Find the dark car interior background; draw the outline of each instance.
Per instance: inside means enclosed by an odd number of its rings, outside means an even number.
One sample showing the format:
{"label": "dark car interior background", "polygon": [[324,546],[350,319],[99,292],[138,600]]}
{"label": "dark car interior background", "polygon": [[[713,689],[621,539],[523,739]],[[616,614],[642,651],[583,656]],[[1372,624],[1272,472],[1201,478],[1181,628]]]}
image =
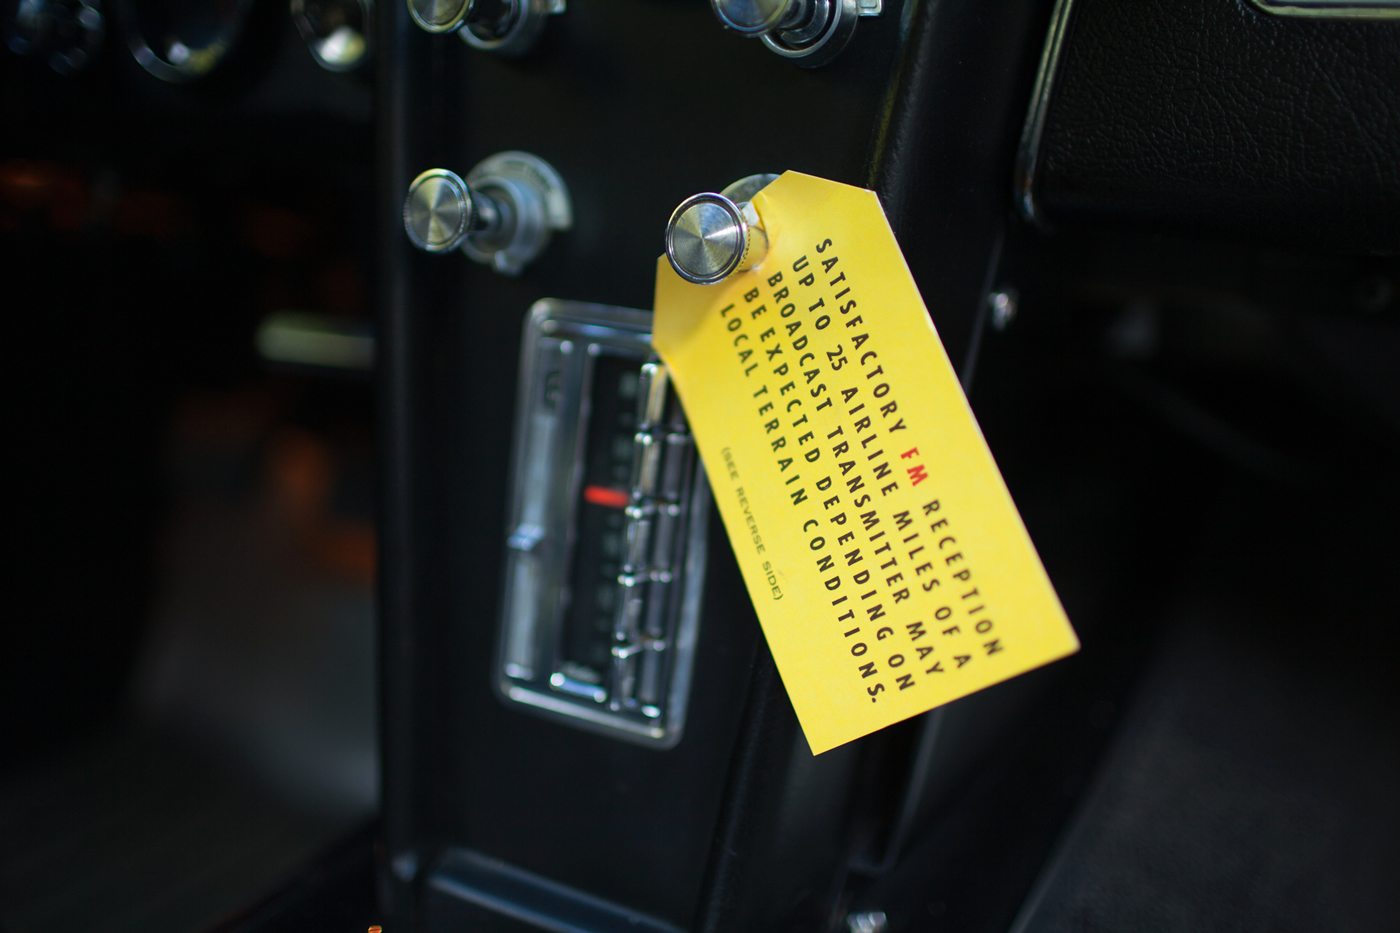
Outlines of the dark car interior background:
{"label": "dark car interior background", "polygon": [[[290,0],[0,0],[0,250],[9,365],[11,604],[0,624],[0,933],[481,930],[505,933],[1390,930],[1400,924],[1400,533],[1400,0]],[[676,206],[704,191],[737,208],[788,169],[875,191],[1023,520],[1083,646],[1075,655],[813,757],[782,686],[677,399],[649,347],[658,256],[676,249]],[[627,548],[650,541],[644,583]]]}

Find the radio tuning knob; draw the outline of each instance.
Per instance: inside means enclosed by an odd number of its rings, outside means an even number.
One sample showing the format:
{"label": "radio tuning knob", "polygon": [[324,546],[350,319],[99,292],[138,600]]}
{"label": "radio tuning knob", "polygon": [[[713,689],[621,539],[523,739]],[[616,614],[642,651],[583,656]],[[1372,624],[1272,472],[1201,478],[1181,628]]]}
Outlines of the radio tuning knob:
{"label": "radio tuning knob", "polygon": [[412,20],[424,30],[434,33],[456,32],[468,45],[506,57],[516,57],[528,51],[538,39],[548,16],[564,13],[567,0],[406,0]]}
{"label": "radio tuning knob", "polygon": [[769,240],[761,219],[751,202],[751,198],[779,176],[772,174],[758,174],[741,179],[718,193],[701,193],[689,197],[676,208],[667,225],[665,235],[666,254],[671,266],[681,278],[696,284],[715,284],[738,272],[752,268],[762,262],[768,252]]}
{"label": "radio tuning knob", "polygon": [[884,0],[710,0],[717,17],[726,28],[749,37],[759,37],[771,51],[804,67],[818,67],[829,62],[842,52],[852,37],[859,17],[880,16]]}
{"label": "radio tuning knob", "polygon": [[458,249],[477,262],[488,264],[504,275],[517,275],[544,251],[553,232],[570,228],[572,221],[571,201],[565,184],[553,167],[538,157],[522,152],[501,152],[480,162],[464,178],[446,169],[430,169],[417,176],[409,186],[403,209],[405,232],[414,246],[430,253],[443,253]]}

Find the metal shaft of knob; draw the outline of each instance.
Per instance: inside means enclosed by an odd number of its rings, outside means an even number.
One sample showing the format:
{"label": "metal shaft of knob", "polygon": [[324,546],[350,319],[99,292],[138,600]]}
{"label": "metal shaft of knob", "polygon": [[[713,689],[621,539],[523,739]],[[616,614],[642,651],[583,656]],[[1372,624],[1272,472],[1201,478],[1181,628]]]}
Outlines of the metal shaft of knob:
{"label": "metal shaft of knob", "polygon": [[667,224],[665,237],[666,253],[672,267],[681,278],[696,284],[715,284],[736,273],[757,266],[767,254],[768,238],[756,210],[750,201],[737,202],[723,194],[703,193],[688,198],[677,207]]}
{"label": "metal shaft of knob", "polygon": [[417,176],[411,184],[404,205],[404,226],[410,241],[418,248],[434,254],[455,250],[472,237],[490,238],[500,225],[503,211],[491,196],[481,191],[473,191],[461,177],[446,169],[432,169]]}

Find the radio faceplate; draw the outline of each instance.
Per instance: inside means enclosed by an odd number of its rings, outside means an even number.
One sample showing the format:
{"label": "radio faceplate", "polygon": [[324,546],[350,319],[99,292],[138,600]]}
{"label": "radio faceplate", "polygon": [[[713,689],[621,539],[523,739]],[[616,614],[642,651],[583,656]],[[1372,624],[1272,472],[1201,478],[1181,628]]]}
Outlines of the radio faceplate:
{"label": "radio faceplate", "polygon": [[515,431],[506,551],[506,579],[500,628],[497,684],[505,699],[594,732],[666,749],[678,743],[684,726],[703,584],[709,492],[679,403],[650,347],[650,312],[547,299],[534,304],[525,324]]}

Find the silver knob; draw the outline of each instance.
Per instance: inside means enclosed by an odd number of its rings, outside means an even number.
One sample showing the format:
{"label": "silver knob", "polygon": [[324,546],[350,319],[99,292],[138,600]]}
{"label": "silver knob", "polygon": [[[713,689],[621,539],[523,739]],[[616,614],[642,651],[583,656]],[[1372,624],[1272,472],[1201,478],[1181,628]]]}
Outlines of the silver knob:
{"label": "silver knob", "polygon": [[[440,169],[431,169],[417,176],[411,184],[404,204],[404,223],[409,239],[417,248],[434,253],[446,252],[458,248],[473,230],[473,226],[485,227],[484,219],[478,207],[481,199],[474,197],[463,179],[451,171]],[[491,215],[499,217],[494,204],[490,208]]]}
{"label": "silver knob", "polygon": [[665,236],[666,253],[672,267],[683,279],[698,284],[715,284],[734,274],[755,267],[766,257],[769,244],[767,233],[751,200],[756,193],[778,177],[770,173],[746,177],[724,189],[721,193],[704,193],[690,196],[675,209],[667,225]]}
{"label": "silver knob", "polygon": [[710,0],[717,17],[726,28],[749,37],[759,37],[770,50],[805,67],[817,67],[831,61],[846,47],[854,33],[858,17],[877,16],[882,12],[883,0]]}
{"label": "silver knob", "polygon": [[6,43],[11,50],[20,55],[33,55],[46,60],[52,69],[63,75],[83,69],[100,48],[105,34],[105,24],[100,0],[19,0],[18,5],[11,4],[12,13],[6,25]]}
{"label": "silver knob", "polygon": [[501,152],[482,161],[464,178],[446,169],[432,169],[417,176],[409,186],[403,209],[404,228],[412,245],[434,254],[459,249],[474,260],[488,264],[503,274],[517,275],[544,251],[554,231],[569,229],[572,221],[571,200],[562,179],[547,162],[527,152]]}
{"label": "silver knob", "polygon": [[426,31],[435,33],[452,31],[460,26],[474,5],[472,0],[409,0],[408,9],[411,17],[418,26]]}
{"label": "silver knob", "polygon": [[412,20],[424,30],[434,33],[456,32],[468,45],[506,57],[520,56],[532,47],[543,30],[546,17],[565,12],[566,0],[406,0]]}
{"label": "silver knob", "polygon": [[186,2],[170,3],[165,0],[125,0],[121,5],[127,33],[127,46],[138,64],[160,80],[177,83],[206,79],[229,61],[234,50],[251,41],[258,30],[249,27],[258,20],[253,15],[254,2],[199,4]]}
{"label": "silver knob", "polygon": [[776,28],[799,11],[795,8],[802,5],[802,0],[712,0],[712,6],[718,18],[728,28],[745,35],[760,35]]}
{"label": "silver knob", "polygon": [[321,67],[334,72],[348,72],[360,67],[368,60],[373,19],[373,0],[290,0],[290,13],[299,32],[308,45],[314,58]]}

